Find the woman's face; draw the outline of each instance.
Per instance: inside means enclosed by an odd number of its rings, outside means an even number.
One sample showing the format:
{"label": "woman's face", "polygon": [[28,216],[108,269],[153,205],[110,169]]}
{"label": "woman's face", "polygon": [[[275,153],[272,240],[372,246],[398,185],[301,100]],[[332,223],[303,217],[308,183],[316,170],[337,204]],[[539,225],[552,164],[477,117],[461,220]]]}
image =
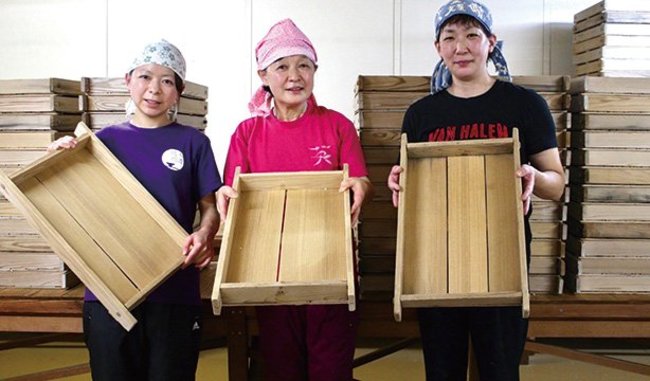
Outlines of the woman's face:
{"label": "woman's face", "polygon": [[303,107],[312,94],[314,82],[314,75],[316,70],[316,66],[310,59],[303,55],[295,55],[282,58],[269,65],[265,70],[257,71],[264,85],[269,87],[273,96],[276,107],[281,107],[290,109]]}
{"label": "woman's face", "polygon": [[169,68],[156,64],[147,64],[138,67],[129,74],[126,75],[126,82],[131,97],[142,117],[144,117],[156,120],[163,120],[167,118],[166,112],[178,102],[179,94],[176,85],[174,72]]}
{"label": "woman's face", "polygon": [[445,25],[441,31],[438,41],[435,42],[435,47],[454,78],[466,81],[488,75],[486,62],[489,54],[493,50],[496,43],[496,36],[492,35],[488,37],[484,31],[480,26],[456,22]]}

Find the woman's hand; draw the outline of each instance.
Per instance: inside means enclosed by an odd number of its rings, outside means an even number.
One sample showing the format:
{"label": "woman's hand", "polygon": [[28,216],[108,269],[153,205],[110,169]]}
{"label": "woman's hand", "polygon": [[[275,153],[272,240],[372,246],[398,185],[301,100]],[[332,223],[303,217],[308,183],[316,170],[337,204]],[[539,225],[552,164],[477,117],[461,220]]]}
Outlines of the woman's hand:
{"label": "woman's hand", "polygon": [[214,234],[210,234],[209,229],[200,229],[187,237],[183,246],[183,254],[186,255],[182,268],[186,268],[193,263],[197,268],[202,269],[207,266],[215,255],[213,242]]}
{"label": "woman's hand", "polygon": [[401,189],[399,184],[400,174],[403,170],[400,166],[396,165],[392,167],[388,177],[387,183],[388,187],[392,192],[392,198],[393,205],[396,209],[399,204],[399,193]]}
{"label": "woman's hand", "polygon": [[228,210],[229,200],[238,197],[238,192],[231,187],[226,185],[222,185],[217,191],[216,194],[216,203],[217,209],[221,222],[225,222],[227,215]]}
{"label": "woman's hand", "polygon": [[77,140],[72,136],[64,136],[52,142],[48,145],[46,149],[48,153],[51,152],[62,149],[71,149],[75,148],[77,144]]}
{"label": "woman's hand", "polygon": [[516,176],[522,179],[522,192],[521,199],[523,204],[524,216],[528,213],[531,203],[531,199],[535,185],[535,179],[536,169],[528,164],[524,164],[515,172]]}
{"label": "woman's hand", "polygon": [[351,207],[351,218],[353,228],[358,222],[361,208],[365,201],[371,198],[373,193],[373,188],[370,180],[366,177],[349,177],[341,182],[339,192],[343,192],[348,189],[352,190],[353,198],[353,203]]}

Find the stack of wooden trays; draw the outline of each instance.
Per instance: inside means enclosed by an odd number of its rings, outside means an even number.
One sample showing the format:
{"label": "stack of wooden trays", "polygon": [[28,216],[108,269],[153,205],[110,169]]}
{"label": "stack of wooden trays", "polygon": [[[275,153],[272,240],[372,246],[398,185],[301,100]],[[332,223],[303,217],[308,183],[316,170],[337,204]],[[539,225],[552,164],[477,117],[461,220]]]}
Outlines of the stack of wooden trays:
{"label": "stack of wooden trays", "polygon": [[391,167],[399,162],[400,133],[404,113],[410,104],[428,94],[429,85],[429,77],[421,76],[359,76],[356,88],[356,122],[368,167],[369,177],[375,188],[375,198],[363,208],[359,228],[359,247],[360,291],[361,299],[370,300],[389,300],[393,299],[397,224],[397,209],[393,207],[390,192],[387,187],[386,183]]}
{"label": "stack of wooden trays", "polygon": [[615,78],[581,77],[572,80],[571,91],[572,95],[573,129],[572,136],[571,199],[569,206],[569,237],[567,243],[567,289],[577,292],[650,292],[650,78]]}
{"label": "stack of wooden trays", "polygon": [[[45,155],[47,145],[60,134],[71,133],[81,118],[79,107],[80,82],[55,78],[39,79],[0,80],[0,171],[9,174]],[[27,222],[24,216],[0,192],[0,287],[49,288],[69,288],[79,283],[75,275],[65,267],[63,262],[41,236]]]}
{"label": "stack of wooden trays", "polygon": [[[561,293],[563,286],[561,270],[561,259],[565,253],[567,205],[569,192],[565,192],[561,201],[543,200],[534,196],[532,201],[533,211],[530,220],[530,224],[533,237],[531,244],[531,259],[529,267],[529,289],[531,293],[546,294],[554,294]],[[570,76],[515,76],[513,82],[525,87],[533,89],[545,99],[553,117],[555,125],[559,152],[568,179],[568,169],[570,134],[568,130],[571,126],[571,119],[568,110],[570,99],[568,92],[570,84]]]}
{"label": "stack of wooden trays", "polygon": [[[81,81],[81,90],[86,95],[82,98],[83,120],[92,130],[98,130],[104,127],[124,122],[127,118],[125,114],[127,101],[130,99],[124,78],[94,78],[84,77]],[[191,82],[186,81],[184,91],[179,102],[177,119],[179,123],[203,130],[207,127],[207,107],[208,87]]]}
{"label": "stack of wooden trays", "polygon": [[574,15],[573,60],[577,75],[649,77],[650,73],[650,2],[642,0],[604,0]]}
{"label": "stack of wooden trays", "polygon": [[[401,127],[404,114],[410,104],[429,94],[430,76],[359,76],[356,87],[356,123],[368,166],[369,176],[375,187],[375,198],[363,208],[360,226],[359,264],[361,277],[360,295],[363,300],[389,300],[393,297],[397,223],[397,210],[392,206],[391,195],[386,185],[387,177],[391,167],[398,163]],[[554,293],[560,289],[558,258],[563,255],[563,242],[566,232],[564,221],[566,214],[566,203],[535,200],[533,218],[530,223],[536,238],[532,246],[533,261],[531,265],[531,291]],[[570,123],[567,108],[569,99],[567,93],[569,79],[565,76],[514,76],[513,82],[536,90],[546,99],[557,126],[558,140],[565,159],[568,139],[567,129]]]}

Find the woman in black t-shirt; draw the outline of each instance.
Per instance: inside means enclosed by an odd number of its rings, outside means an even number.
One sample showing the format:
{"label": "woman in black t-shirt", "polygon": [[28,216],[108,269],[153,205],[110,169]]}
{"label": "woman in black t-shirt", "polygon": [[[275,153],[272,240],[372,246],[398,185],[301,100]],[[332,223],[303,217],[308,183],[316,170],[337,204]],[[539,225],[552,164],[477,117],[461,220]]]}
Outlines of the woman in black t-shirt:
{"label": "woman in black t-shirt", "polygon": [[[521,144],[521,166],[515,173],[523,182],[522,199],[527,228],[532,193],[543,199],[559,200],[564,190],[564,175],[558,152],[554,124],[545,101],[533,91],[510,83],[508,69],[496,38],[492,31],[492,18],[487,7],[473,0],[452,0],[441,7],[435,18],[436,32],[435,46],[441,58],[432,77],[432,94],[413,104],[405,114],[402,131],[407,134],[409,142],[498,138],[512,136],[512,128],[518,128]],[[521,307],[445,307],[441,308],[419,308],[418,315],[424,355],[427,380],[465,380],[467,369],[468,338],[471,337],[481,380],[519,380],[519,363],[523,351],[527,330],[527,320],[521,318]],[[402,168],[394,165],[389,175],[388,184],[393,194],[393,204],[397,208],[400,190],[399,179]],[[492,60],[499,76],[509,81],[498,80],[489,75],[486,62]],[[527,244],[531,238],[527,229]]]}

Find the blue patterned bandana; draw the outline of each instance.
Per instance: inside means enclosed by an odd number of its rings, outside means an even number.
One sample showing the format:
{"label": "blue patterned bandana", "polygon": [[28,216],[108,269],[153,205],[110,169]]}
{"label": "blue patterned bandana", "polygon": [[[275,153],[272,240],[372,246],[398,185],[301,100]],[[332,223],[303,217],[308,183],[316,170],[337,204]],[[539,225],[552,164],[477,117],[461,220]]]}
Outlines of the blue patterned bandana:
{"label": "blue patterned bandana", "polygon": [[[473,0],[451,0],[440,8],[435,16],[435,26],[436,42],[438,39],[443,25],[451,18],[457,15],[465,15],[470,16],[477,20],[491,36],[492,17],[489,10],[485,5]],[[452,82],[452,75],[448,68],[441,59],[436,65],[431,80],[431,93],[434,94],[449,87]],[[497,41],[493,50],[488,56],[488,60],[492,61],[499,77],[511,81],[511,77],[508,69],[506,60],[502,52],[503,41]]]}

